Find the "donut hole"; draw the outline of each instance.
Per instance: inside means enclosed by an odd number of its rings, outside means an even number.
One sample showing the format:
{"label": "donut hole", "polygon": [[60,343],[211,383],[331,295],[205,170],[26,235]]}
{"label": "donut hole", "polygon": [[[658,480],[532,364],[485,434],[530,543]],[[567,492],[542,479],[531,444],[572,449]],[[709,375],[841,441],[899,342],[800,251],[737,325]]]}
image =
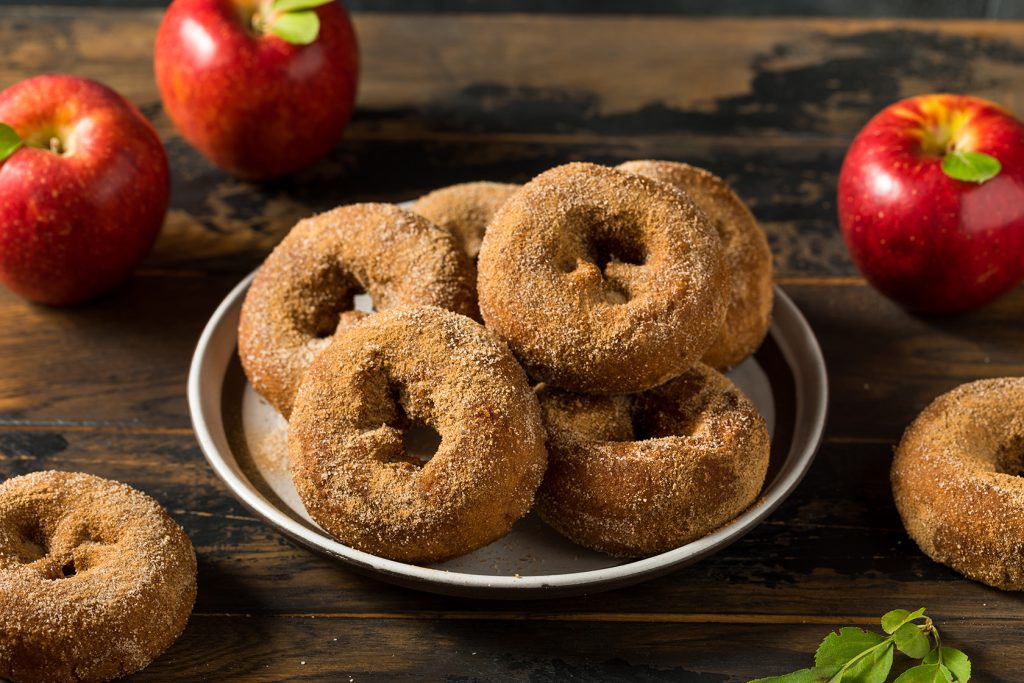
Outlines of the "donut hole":
{"label": "donut hole", "polygon": [[387,391],[390,397],[392,417],[386,423],[401,432],[402,442],[402,452],[394,456],[392,461],[398,463],[407,463],[418,468],[427,463],[436,453],[440,446],[442,438],[435,428],[430,425],[425,417],[431,413],[432,408],[410,396],[402,387],[400,383],[390,378]]}
{"label": "donut hole", "polygon": [[442,437],[432,426],[418,422],[411,422],[403,431],[403,445],[406,453],[409,457],[417,460],[424,464],[430,460],[437,452],[442,441]]}
{"label": "donut hole", "polygon": [[366,313],[374,310],[372,299],[361,285],[357,282],[335,262],[308,274],[295,298],[300,305],[293,307],[291,314],[297,330],[316,339],[325,339],[334,335],[339,328],[353,324]]}
{"label": "donut hole", "polygon": [[324,309],[316,316],[313,332],[313,336],[318,339],[326,339],[354,325],[366,314],[374,311],[372,296],[360,288],[352,288],[347,291],[344,296],[339,297],[329,306]]}
{"label": "donut hole", "polygon": [[632,416],[634,432],[638,441],[671,437],[685,437],[692,436],[700,431],[710,411],[730,411],[738,409],[738,402],[735,396],[728,394],[715,397],[715,406],[711,405],[712,395],[699,390],[684,402],[675,401],[652,394],[638,398],[633,405]]}
{"label": "donut hole", "polygon": [[997,472],[1013,476],[1024,476],[1024,435],[1019,435],[1014,437],[1007,443],[998,450],[996,458],[996,468]]}
{"label": "donut hole", "polygon": [[600,270],[607,275],[607,268],[609,264],[614,262],[632,265],[644,265],[646,261],[646,253],[642,243],[637,240],[632,240],[624,238],[620,231],[613,231],[609,233],[598,235],[591,239],[589,246],[591,259]]}
{"label": "donut hole", "polygon": [[37,523],[29,523],[21,528],[15,539],[14,553],[20,563],[28,564],[43,558],[49,554],[49,540],[41,526]]}
{"label": "donut hole", "polygon": [[72,557],[60,567],[60,572],[61,576],[57,578],[69,578],[74,576],[77,574],[77,570],[74,557]]}
{"label": "donut hole", "polygon": [[605,299],[609,304],[618,305],[628,303],[632,297],[629,288],[620,278],[621,272],[616,273],[609,269],[621,264],[629,266],[642,266],[646,261],[646,253],[640,241],[625,239],[617,230],[608,234],[602,234],[591,240],[588,246],[590,259],[601,272],[603,279],[603,291]]}

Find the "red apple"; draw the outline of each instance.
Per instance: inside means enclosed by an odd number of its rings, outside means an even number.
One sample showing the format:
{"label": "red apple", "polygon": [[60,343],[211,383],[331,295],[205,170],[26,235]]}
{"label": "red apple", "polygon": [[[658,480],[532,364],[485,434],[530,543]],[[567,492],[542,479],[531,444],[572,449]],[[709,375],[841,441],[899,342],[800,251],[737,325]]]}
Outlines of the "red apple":
{"label": "red apple", "polygon": [[162,143],[150,124],[134,106],[112,90],[96,82],[72,76],[52,75],[28,79],[0,92],[0,193],[0,280],[13,291],[35,302],[58,305],[77,303],[103,293],[126,279],[152,247],[163,223],[168,204],[170,178],[167,159]]}
{"label": "red apple", "polygon": [[[338,1],[310,0],[174,0],[163,19],[156,39],[155,64],[157,81],[165,109],[183,136],[210,160],[237,176],[253,179],[266,179],[291,173],[308,166],[325,156],[339,139],[352,113],[358,76],[358,53],[354,31],[344,8]],[[305,20],[304,29],[295,31],[292,21]],[[275,7],[298,7],[298,11],[283,12]]]}
{"label": "red apple", "polygon": [[879,112],[858,134],[847,153],[839,178],[838,199],[839,221],[851,256],[864,275],[878,290],[913,311],[925,313],[953,313],[978,307],[1012,288],[1024,278],[1024,126],[1005,110],[990,101],[968,96],[937,94],[914,97],[896,103]]}

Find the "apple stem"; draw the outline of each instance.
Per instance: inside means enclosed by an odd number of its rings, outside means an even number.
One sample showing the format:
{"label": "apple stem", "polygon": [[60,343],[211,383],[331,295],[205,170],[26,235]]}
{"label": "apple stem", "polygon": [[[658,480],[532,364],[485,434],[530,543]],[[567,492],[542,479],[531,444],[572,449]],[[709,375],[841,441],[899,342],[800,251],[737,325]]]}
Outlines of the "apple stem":
{"label": "apple stem", "polygon": [[253,14],[251,18],[251,25],[252,29],[256,34],[261,36],[266,35],[269,30],[274,12],[274,0],[261,0],[258,8]]}
{"label": "apple stem", "polygon": [[64,152],[63,147],[59,138],[55,136],[53,136],[49,139],[49,143],[48,147],[51,152],[55,154],[62,155]]}

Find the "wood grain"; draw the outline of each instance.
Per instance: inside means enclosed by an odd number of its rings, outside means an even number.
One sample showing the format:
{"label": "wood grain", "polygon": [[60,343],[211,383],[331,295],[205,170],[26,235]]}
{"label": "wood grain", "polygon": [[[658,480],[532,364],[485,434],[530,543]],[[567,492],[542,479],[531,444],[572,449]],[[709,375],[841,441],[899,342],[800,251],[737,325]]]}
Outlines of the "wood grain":
{"label": "wood grain", "polygon": [[[176,429],[188,432],[190,426],[184,392],[189,363],[199,334],[215,307],[236,282],[233,274],[186,277],[157,273],[143,274],[106,298],[83,308],[58,310],[30,305],[0,290],[0,318],[9,323],[0,327],[0,359],[7,359],[0,374],[0,427],[26,425],[106,426],[144,430]],[[806,315],[824,350],[831,383],[830,417],[827,432],[830,438],[894,444],[912,418],[937,395],[965,381],[986,377],[1024,374],[1024,358],[1019,353],[1024,337],[1019,321],[1024,305],[1024,290],[1018,290],[977,313],[947,318],[923,318],[906,313],[857,279],[827,282],[795,280],[784,288]]]}
{"label": "wood grain", "polygon": [[[761,675],[779,674],[811,664],[813,650],[830,628],[825,625],[793,625],[645,624],[594,621],[534,622],[475,620],[420,620],[414,621],[255,617],[239,619],[197,615],[180,641],[134,680],[159,681],[199,675],[210,681],[238,678],[254,681],[308,680],[313,681],[509,681],[539,683],[578,681],[705,683],[739,683]],[[1019,628],[1020,621],[945,620],[944,638],[970,648],[976,669],[1013,671],[1024,665],[1024,652],[1005,634]],[[1014,679],[978,676],[978,681],[1009,681]],[[430,675],[436,671],[446,672],[443,677]],[[965,642],[968,633],[978,640]]]}
{"label": "wood grain", "polygon": [[128,483],[153,495],[186,530],[198,550],[201,582],[196,612],[211,614],[318,615],[351,618],[391,618],[570,619],[575,618],[645,622],[690,621],[730,623],[788,623],[816,618],[874,619],[897,603],[925,605],[954,614],[1018,619],[1021,596],[1003,593],[969,582],[923,556],[904,533],[887,488],[892,445],[825,442],[807,479],[773,516],[738,542],[698,564],[658,580],[600,596],[518,603],[447,598],[394,587],[363,577],[296,546],[259,521],[233,499],[206,464],[190,434],[86,431],[62,432],[57,428],[0,431],[0,470],[8,476],[47,469],[87,471]]}
{"label": "wood grain", "polygon": [[38,72],[69,71],[105,81],[139,104],[165,138],[174,166],[173,205],[164,234],[149,264],[160,269],[247,272],[301,215],[358,199],[409,199],[439,185],[468,179],[524,180],[553,165],[578,158],[609,163],[650,156],[684,159],[711,168],[733,182],[767,226],[781,275],[854,275],[834,223],[833,199],[837,172],[848,140],[873,113],[898,97],[934,90],[960,90],[995,98],[1012,109],[1022,107],[1024,38],[1014,23],[775,19],[364,14],[356,17],[364,57],[359,109],[346,138],[323,164],[290,180],[259,187],[231,179],[205,162],[177,136],[160,106],[151,72],[152,39],[161,14],[155,10],[63,10],[51,7],[0,7],[0,43],[8,47],[0,57],[0,87]]}

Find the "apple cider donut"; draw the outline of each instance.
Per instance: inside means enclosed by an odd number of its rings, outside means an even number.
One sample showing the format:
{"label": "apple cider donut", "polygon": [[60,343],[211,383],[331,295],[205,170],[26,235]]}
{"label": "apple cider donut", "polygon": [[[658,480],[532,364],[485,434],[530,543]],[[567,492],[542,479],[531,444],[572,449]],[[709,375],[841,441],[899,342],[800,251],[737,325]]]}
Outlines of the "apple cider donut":
{"label": "apple cider donut", "polygon": [[286,417],[291,413],[292,401],[307,367],[337,331],[353,325],[367,315],[352,309],[352,296],[363,291],[372,297],[376,311],[404,305],[435,305],[475,317],[476,309],[472,265],[450,235],[418,215],[390,204],[368,203],[343,206],[299,222],[260,267],[243,303],[239,328],[239,353],[243,368],[252,386]]}
{"label": "apple cider donut", "polygon": [[708,366],[699,363],[679,377],[649,391],[625,396],[598,396],[574,394],[540,385],[538,392],[548,438],[549,466],[536,500],[540,516],[556,530],[580,545],[616,556],[639,557],[664,552],[704,536],[735,518],[755,500],[763,485],[769,460],[770,439],[765,421],[754,406],[730,380]]}
{"label": "apple cider donut", "polygon": [[196,561],[192,546],[184,532],[152,498],[123,484],[80,473],[45,471],[7,479],[0,487],[0,678],[17,682],[106,681],[143,669],[178,638],[189,619],[196,594]]}
{"label": "apple cider donut", "polygon": [[[345,544],[376,555],[406,562],[429,563],[464,554],[503,536],[530,507],[547,463],[538,403],[520,366],[502,343],[470,318],[434,307],[417,307],[381,312],[336,338],[312,363],[295,400],[288,436],[292,478],[310,517]],[[436,454],[425,463],[406,452],[402,437],[410,424],[434,427],[442,439]]]}
{"label": "apple cider donut", "polygon": [[899,444],[892,465],[892,483],[895,502],[908,533],[928,556],[972,579],[1004,590],[1024,590],[1024,477],[1024,378],[1004,378],[976,381],[961,386],[937,398],[910,425]]}
{"label": "apple cider donut", "polygon": [[725,312],[728,279],[722,258],[721,241],[704,215],[686,196],[663,183],[641,176],[589,163],[573,163],[551,169],[526,184],[505,203],[487,229],[480,255],[478,284],[481,312],[488,327],[507,342],[532,378],[570,390],[598,394],[617,394],[644,390],[681,374],[702,356],[721,328]]}
{"label": "apple cider donut", "polygon": [[729,300],[725,321],[717,337],[702,358],[702,362],[719,369],[731,368],[750,356],[760,345],[768,331],[773,299],[772,256],[765,234],[749,209],[724,180],[706,170],[680,162],[645,160],[625,162],[617,167],[621,170],[646,176],[669,184],[686,193],[699,208],[705,212],[721,238],[724,257],[731,280]]}
{"label": "apple cider donut", "polygon": [[412,208],[416,212],[452,234],[469,257],[475,261],[478,256],[485,229],[501,206],[520,187],[514,184],[491,182],[468,182],[438,189],[418,199]]}

